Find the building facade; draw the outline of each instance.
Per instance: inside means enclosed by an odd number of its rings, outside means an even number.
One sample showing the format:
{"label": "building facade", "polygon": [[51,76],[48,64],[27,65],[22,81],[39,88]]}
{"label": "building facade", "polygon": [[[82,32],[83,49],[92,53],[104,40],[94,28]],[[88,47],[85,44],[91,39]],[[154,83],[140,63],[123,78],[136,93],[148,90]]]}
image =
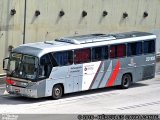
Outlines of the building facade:
{"label": "building facade", "polygon": [[132,31],[144,31],[153,33],[157,35],[157,42],[156,47],[157,53],[160,53],[160,0],[0,0],[0,54],[0,73],[5,73],[2,69],[3,58],[8,56],[10,50],[16,47],[21,44],[26,43],[42,41],[51,40],[58,37],[70,36],[77,35],[93,33],[114,33]]}

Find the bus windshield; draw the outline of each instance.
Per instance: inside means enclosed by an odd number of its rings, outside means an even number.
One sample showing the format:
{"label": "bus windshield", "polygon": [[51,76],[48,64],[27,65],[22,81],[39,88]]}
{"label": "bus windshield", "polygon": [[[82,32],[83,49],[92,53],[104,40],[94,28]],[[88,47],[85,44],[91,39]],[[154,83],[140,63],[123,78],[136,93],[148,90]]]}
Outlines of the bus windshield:
{"label": "bus windshield", "polygon": [[18,53],[11,53],[11,55],[9,61],[8,67],[9,73],[11,77],[15,77],[25,79],[31,80],[35,80],[37,75],[38,60],[39,59],[33,56],[20,54]]}

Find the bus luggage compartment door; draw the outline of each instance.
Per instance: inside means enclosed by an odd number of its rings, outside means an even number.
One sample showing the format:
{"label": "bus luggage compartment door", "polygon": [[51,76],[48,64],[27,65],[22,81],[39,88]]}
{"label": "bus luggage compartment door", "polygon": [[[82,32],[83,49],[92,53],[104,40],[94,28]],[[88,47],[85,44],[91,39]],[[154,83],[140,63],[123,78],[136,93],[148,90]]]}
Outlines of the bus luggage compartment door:
{"label": "bus luggage compartment door", "polygon": [[73,82],[74,86],[73,91],[75,92],[79,91],[79,77],[77,76],[75,77],[73,77]]}

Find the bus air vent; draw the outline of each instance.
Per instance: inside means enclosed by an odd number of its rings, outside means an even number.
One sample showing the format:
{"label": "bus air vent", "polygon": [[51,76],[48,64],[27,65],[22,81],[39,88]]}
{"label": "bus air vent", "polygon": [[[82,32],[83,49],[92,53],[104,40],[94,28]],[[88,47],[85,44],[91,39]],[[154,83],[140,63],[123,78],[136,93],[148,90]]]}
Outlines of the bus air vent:
{"label": "bus air vent", "polygon": [[74,44],[81,44],[92,43],[106,41],[113,40],[117,39],[113,36],[112,36],[101,34],[92,34],[89,36],[81,36],[77,37],[65,38],[57,39],[56,41],[69,43]]}
{"label": "bus air vent", "polygon": [[54,45],[55,44],[54,41],[44,41],[45,44],[49,44]]}
{"label": "bus air vent", "polygon": [[93,42],[97,42],[106,41],[113,40],[117,39],[113,36],[107,36],[109,35],[105,36],[101,36],[103,37],[97,39],[93,39]]}
{"label": "bus air vent", "polygon": [[61,38],[62,39],[57,39],[54,41],[64,42],[74,44],[80,44],[77,40],[73,39]]}

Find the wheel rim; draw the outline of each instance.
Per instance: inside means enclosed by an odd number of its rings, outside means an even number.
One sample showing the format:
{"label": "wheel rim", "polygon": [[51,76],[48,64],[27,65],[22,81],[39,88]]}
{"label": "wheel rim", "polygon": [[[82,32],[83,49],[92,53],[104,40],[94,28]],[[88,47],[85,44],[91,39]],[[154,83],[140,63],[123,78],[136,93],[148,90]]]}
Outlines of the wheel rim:
{"label": "wheel rim", "polygon": [[61,94],[61,90],[58,88],[56,88],[55,91],[55,95],[58,96]]}
{"label": "wheel rim", "polygon": [[129,82],[128,78],[125,78],[123,84],[124,86],[128,86],[128,80]]}
{"label": "wheel rim", "polygon": [[132,79],[131,75],[127,74],[124,74],[122,77],[121,83],[121,87],[122,89],[126,89],[129,88],[130,84],[131,86]]}

